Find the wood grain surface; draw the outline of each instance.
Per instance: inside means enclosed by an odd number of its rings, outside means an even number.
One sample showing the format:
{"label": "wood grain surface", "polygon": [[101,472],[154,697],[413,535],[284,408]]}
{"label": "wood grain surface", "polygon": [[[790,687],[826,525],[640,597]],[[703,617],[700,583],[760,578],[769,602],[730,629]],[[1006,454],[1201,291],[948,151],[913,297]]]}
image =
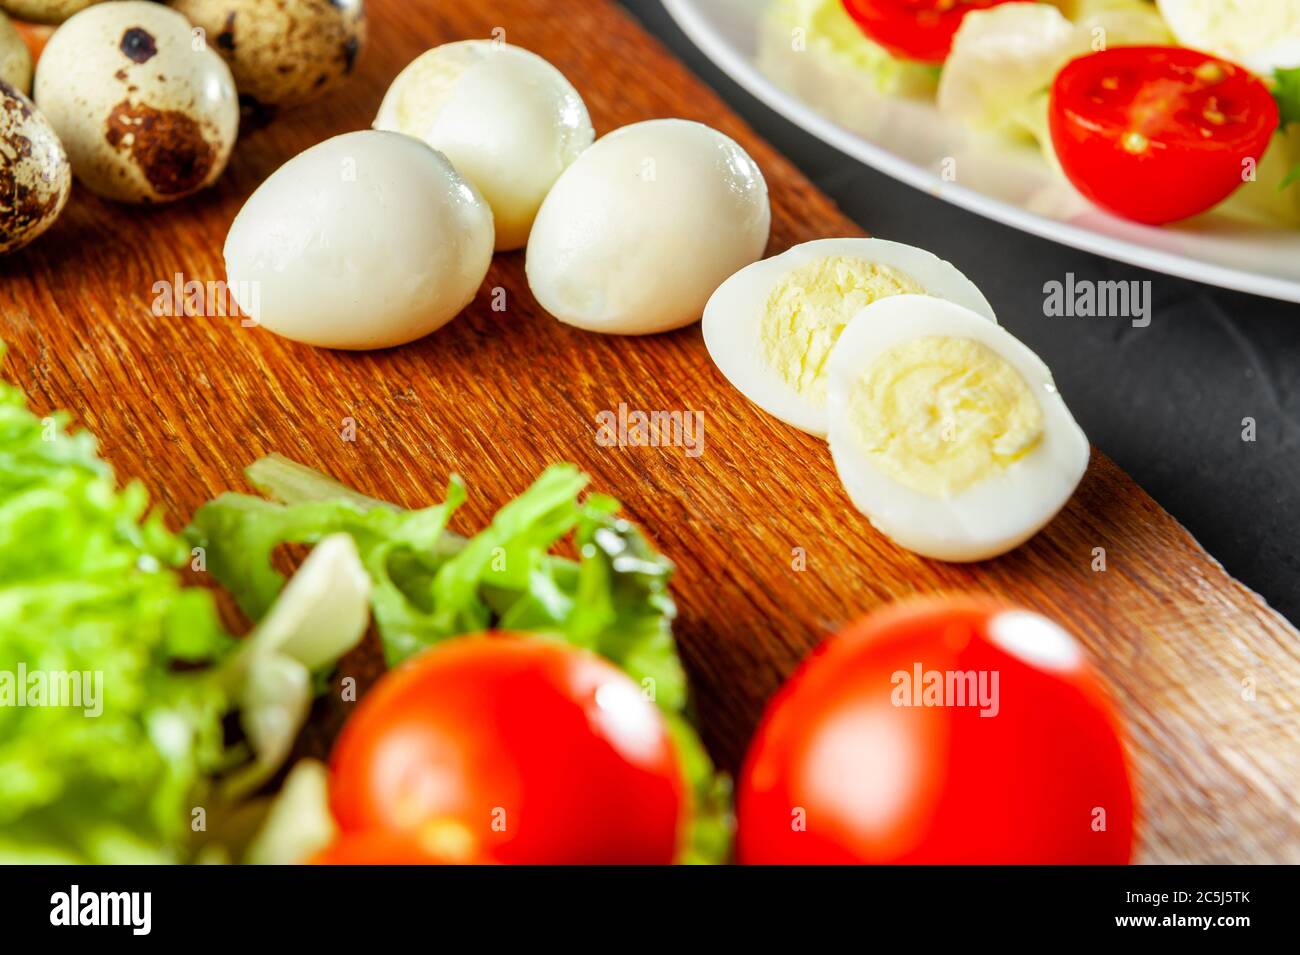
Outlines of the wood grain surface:
{"label": "wood grain surface", "polygon": [[[64,407],[97,436],[120,475],[139,477],[180,527],[201,502],[225,489],[247,489],[240,470],[272,450],[328,471],[365,492],[416,507],[437,499],[451,470],[464,475],[472,494],[454,527],[472,533],[551,461],[572,460],[592,474],[594,488],[616,494],[678,568],[673,588],[681,610],[676,632],[692,682],[702,734],[720,764],[734,770],[768,695],[825,633],[894,597],[948,590],[981,591],[1048,613],[1081,638],[1121,705],[1139,774],[1142,861],[1300,862],[1300,635],[1218,566],[1175,521],[1097,451],[1075,499],[1043,534],[1005,558],[965,568],[924,560],[892,547],[850,508],[823,443],[763,415],[728,385],[707,357],[698,326],[662,336],[631,339],[584,334],[548,318],[528,294],[521,253],[499,255],[475,304],[449,326],[413,345],[367,355],[319,351],[222,318],[157,318],[150,311],[156,281],[224,279],[221,245],[234,213],[262,180],[298,151],[331,135],[369,125],[389,81],[415,54],[446,40],[491,36],[494,29],[555,62],[585,96],[599,135],[632,121],[677,115],[710,123],[749,148],[767,176],[773,203],[772,253],[812,238],[861,233],[829,201],[615,5],[591,0],[480,2],[371,0],[371,42],[351,83],[320,102],[243,133],[230,168],[214,189],[174,206],[135,209],[101,202],[78,187],[62,220],[34,246],[0,261],[0,335],[10,346],[3,373],[23,387],[38,414]],[[698,458],[679,448],[605,448],[596,444],[596,414],[624,403],[632,409],[703,412],[705,444]],[[373,642],[344,664],[370,680],[382,669]],[[507,311],[490,308],[495,287],[506,289]],[[1105,548],[1106,570],[1093,571],[1094,548]],[[356,422],[355,442],[339,436],[349,418]],[[806,570],[795,570],[794,548],[806,553]]]}

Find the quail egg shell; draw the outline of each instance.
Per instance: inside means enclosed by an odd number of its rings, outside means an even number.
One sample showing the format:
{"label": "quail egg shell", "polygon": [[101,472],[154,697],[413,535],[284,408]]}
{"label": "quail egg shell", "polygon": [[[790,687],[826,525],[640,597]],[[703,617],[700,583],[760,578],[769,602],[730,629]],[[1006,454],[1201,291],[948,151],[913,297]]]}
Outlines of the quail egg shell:
{"label": "quail egg shell", "polygon": [[0,0],[0,9],[17,19],[30,23],[45,24],[55,24],[62,23],[73,15],[94,4],[103,2],[103,0]]}
{"label": "quail egg shell", "polygon": [[560,176],[542,204],[527,244],[526,271],[530,287],[539,304],[562,322],[587,330],[618,334],[641,334],[668,331],[698,320],[710,295],[731,274],[762,256],[771,226],[767,186],[756,163],[741,146],[720,132],[696,122],[666,118],[629,125],[604,136],[581,154]]}
{"label": "quail egg shell", "polygon": [[51,226],[65,207],[71,188],[71,175],[67,157],[54,131],[27,97],[0,81],[0,254],[13,251],[31,242]]}
{"label": "quail egg shell", "polygon": [[264,107],[295,106],[315,99],[335,87],[353,71],[367,34],[363,0],[169,0],[169,5],[205,31],[206,41],[230,65],[241,100]]}
{"label": "quail egg shell", "polygon": [[927,557],[956,562],[977,561],[1005,553],[1034,535],[1065,505],[1086,470],[1090,446],[1055,386],[1049,369],[1030,349],[984,315],[956,303],[925,295],[899,294],[865,306],[840,336],[830,356],[827,402],[828,437],[836,470],[851,500],[878,530],[902,547]]}
{"label": "quail egg shell", "polygon": [[895,294],[926,294],[955,301],[995,323],[993,310],[974,284],[949,263],[924,250],[896,242],[864,238],[838,238],[809,241],[736,272],[715,291],[704,310],[703,333],[708,352],[721,372],[745,397],[773,416],[813,435],[826,435],[827,366],[830,354],[844,328],[865,305]]}
{"label": "quail egg shell", "polygon": [[19,92],[26,95],[30,93],[33,68],[31,52],[23,38],[5,15],[0,12],[0,82],[4,82]]}
{"label": "quail egg shell", "polygon": [[128,0],[93,6],[75,15],[53,33],[37,65],[33,96],[65,145],[75,177],[93,192],[110,199],[128,202],[163,202],[181,198],[213,183],[226,167],[238,133],[239,109],[230,69],[212,49],[194,45],[189,23],[181,14],[158,4]]}
{"label": "quail egg shell", "polygon": [[593,127],[580,95],[563,75],[546,60],[524,49],[490,40],[470,40],[441,45],[419,56],[393,81],[373,126],[417,136],[448,156],[457,169],[480,189],[494,213],[498,251],[523,248],[541,203],[559,176],[594,139]]}
{"label": "quail egg shell", "polygon": [[224,245],[229,287],[252,320],[278,335],[317,346],[345,349],[383,348],[415,340],[443,326],[473,299],[490,265],[494,239],[491,211],[479,194],[441,154],[417,139],[395,133],[367,130],[340,135],[308,149],[278,169],[254,192],[234,220]]}

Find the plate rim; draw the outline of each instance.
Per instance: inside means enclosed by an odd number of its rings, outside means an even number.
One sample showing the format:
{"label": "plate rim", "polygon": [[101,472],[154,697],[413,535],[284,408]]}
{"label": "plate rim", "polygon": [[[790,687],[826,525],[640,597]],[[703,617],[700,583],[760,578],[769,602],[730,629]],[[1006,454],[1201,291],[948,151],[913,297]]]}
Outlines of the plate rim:
{"label": "plate rim", "polygon": [[1106,258],[1198,283],[1300,304],[1300,282],[1254,273],[1156,249],[1124,239],[1104,235],[1088,228],[1046,217],[969,188],[942,180],[938,175],[842,127],[772,81],[714,29],[708,17],[700,10],[700,0],[662,0],[662,5],[686,36],[711,62],[756,99],[798,127],[846,155],[905,184],[954,205],[1016,229]]}

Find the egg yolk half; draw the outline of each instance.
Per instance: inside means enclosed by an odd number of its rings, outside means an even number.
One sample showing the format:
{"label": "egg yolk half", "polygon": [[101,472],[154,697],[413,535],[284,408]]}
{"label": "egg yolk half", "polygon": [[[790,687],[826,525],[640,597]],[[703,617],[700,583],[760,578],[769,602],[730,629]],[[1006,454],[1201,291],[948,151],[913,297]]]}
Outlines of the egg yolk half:
{"label": "egg yolk half", "polygon": [[760,327],[760,343],[764,358],[789,386],[819,408],[826,404],[826,365],[831,351],[847,323],[865,306],[885,297],[903,293],[924,294],[925,290],[909,276],[891,267],[845,256],[832,256],[810,262],[786,273],[769,293]]}
{"label": "egg yolk half", "polygon": [[884,474],[913,491],[936,497],[950,497],[994,475],[1030,453],[1043,438],[1044,418],[1040,404],[1019,372],[991,348],[972,339],[932,336],[903,342],[877,356],[850,390],[847,417],[864,453]]}

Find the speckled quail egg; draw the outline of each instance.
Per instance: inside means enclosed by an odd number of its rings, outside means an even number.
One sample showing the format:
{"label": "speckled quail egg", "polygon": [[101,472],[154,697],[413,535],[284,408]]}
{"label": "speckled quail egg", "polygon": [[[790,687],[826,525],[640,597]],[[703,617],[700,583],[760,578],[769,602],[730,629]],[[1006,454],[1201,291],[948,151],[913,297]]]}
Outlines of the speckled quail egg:
{"label": "speckled quail egg", "polygon": [[613,334],[648,334],[679,328],[699,319],[711,294],[731,274],[758,259],[765,249],[770,229],[770,207],[766,183],[756,163],[741,146],[723,134],[697,122],[663,118],[625,126],[597,140],[562,173],[542,204],[529,238],[526,260],[527,280],[538,303],[560,321],[587,330]]}
{"label": "speckled quail egg", "polygon": [[50,24],[60,24],[82,10],[104,0],[0,0],[0,9],[17,19],[31,23]]}
{"label": "speckled quail egg", "polygon": [[703,335],[709,354],[723,375],[749,400],[784,422],[818,436],[826,435],[826,395],[828,359],[841,333],[858,312],[872,302],[900,293],[928,294],[959,303],[995,322],[993,310],[978,289],[957,268],[927,251],[904,244],[880,239],[850,237],[813,240],[744,268],[727,279],[710,298],[703,315]]}
{"label": "speckled quail egg", "polygon": [[276,171],[255,191],[233,221],[225,245],[228,287],[235,291],[243,312],[270,331],[291,339],[328,348],[367,349],[394,346],[425,336],[448,322],[473,299],[490,265],[494,241],[491,210],[478,192],[442,155],[417,138],[384,131],[366,130],[340,135],[307,149]]}
{"label": "speckled quail egg", "polygon": [[0,80],[22,93],[26,94],[30,92],[32,73],[32,58],[29,48],[13,25],[4,14],[0,12]]}
{"label": "speckled quail egg", "polygon": [[582,98],[561,72],[543,58],[521,48],[489,40],[469,40],[445,44],[428,51],[410,63],[391,84],[373,126],[416,136],[445,154],[463,175],[476,184],[493,210],[498,251],[524,247],[540,205],[559,176],[594,139],[594,131]]}
{"label": "speckled quail egg", "polygon": [[66,204],[71,188],[71,174],[66,154],[54,131],[28,98],[0,81],[0,254],[13,251],[29,243],[51,226]]}
{"label": "speckled quail egg", "polygon": [[205,31],[207,43],[224,58],[231,68],[241,98],[250,104],[266,107],[297,105],[315,99],[351,73],[367,34],[363,0],[168,0],[168,4]]}
{"label": "speckled quail egg", "polygon": [[76,178],[93,192],[114,200],[133,202],[164,202],[181,198],[213,183],[225,168],[238,133],[239,111],[234,82],[228,67],[213,50],[193,45],[190,24],[180,13],[152,3],[129,0],[93,6],[69,19],[50,39],[37,65],[33,98],[64,143]]}

